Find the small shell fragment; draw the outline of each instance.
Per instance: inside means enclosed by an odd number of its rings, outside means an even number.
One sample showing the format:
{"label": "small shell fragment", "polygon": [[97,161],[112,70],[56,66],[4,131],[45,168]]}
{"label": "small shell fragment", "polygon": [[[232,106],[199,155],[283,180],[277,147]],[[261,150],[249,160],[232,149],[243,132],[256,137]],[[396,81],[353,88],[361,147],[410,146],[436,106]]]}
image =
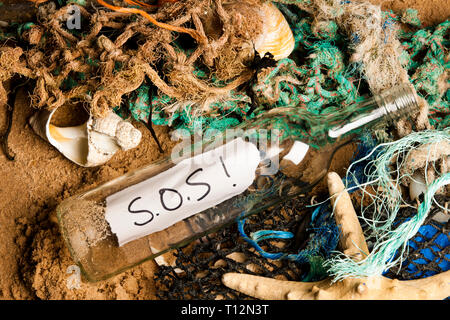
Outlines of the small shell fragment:
{"label": "small shell fragment", "polygon": [[94,118],[91,116],[87,122],[79,126],[67,127],[57,127],[51,124],[52,117],[57,109],[51,111],[44,109],[34,114],[30,119],[29,122],[34,131],[42,138],[47,141],[59,151],[67,158],[77,164],[84,167],[90,167],[102,165],[110,159],[119,150],[127,150],[136,147],[140,142],[142,135],[138,129],[134,128],[132,124],[123,120],[117,115],[111,111],[106,117],[99,119]]}
{"label": "small shell fragment", "polygon": [[261,12],[264,22],[263,27],[263,31],[259,37],[255,40],[255,48],[262,58],[268,51],[273,55],[275,60],[279,60],[288,57],[292,52],[294,50],[295,42],[294,36],[290,27],[284,16],[276,6],[271,2],[266,2],[261,7]]}
{"label": "small shell fragment", "polygon": [[435,214],[432,219],[440,223],[444,223],[444,224],[448,223],[449,219],[450,219],[450,215],[448,210],[444,211],[441,211]]}
{"label": "small shell fragment", "polygon": [[123,121],[118,123],[115,134],[117,144],[124,150],[128,150],[134,148],[139,144],[141,137],[141,132],[135,129],[131,123]]}
{"label": "small shell fragment", "polygon": [[416,172],[411,178],[410,180],[409,191],[410,197],[413,201],[414,200],[427,191],[427,186],[424,177],[420,172]]}

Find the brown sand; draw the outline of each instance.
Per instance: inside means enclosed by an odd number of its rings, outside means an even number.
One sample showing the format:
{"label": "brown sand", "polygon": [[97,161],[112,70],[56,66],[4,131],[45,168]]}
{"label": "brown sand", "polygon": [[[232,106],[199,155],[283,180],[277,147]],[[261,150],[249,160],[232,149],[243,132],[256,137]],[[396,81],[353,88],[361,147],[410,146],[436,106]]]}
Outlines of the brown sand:
{"label": "brown sand", "polygon": [[[155,263],[150,262],[103,283],[94,285],[83,283],[80,289],[67,289],[66,281],[70,275],[65,272],[73,263],[59,233],[58,227],[49,217],[54,214],[54,209],[60,201],[78,192],[121,175],[131,169],[140,167],[160,157],[156,144],[143,125],[136,124],[143,134],[143,140],[137,148],[126,152],[118,152],[108,164],[97,168],[81,168],[65,158],[55,149],[34,134],[26,120],[34,113],[29,106],[27,96],[23,93],[17,97],[9,145],[17,157],[14,162],[7,161],[4,155],[0,154],[0,193],[2,197],[0,204],[0,254],[3,258],[0,264],[0,299],[27,299],[31,298],[52,299],[146,299],[154,297],[153,274]],[[156,132],[165,149],[167,155],[173,143],[168,136],[168,128],[156,127]],[[4,129],[4,109],[1,109],[0,130]]]}
{"label": "brown sand", "polygon": [[[155,290],[153,276],[156,264],[150,261],[109,280],[93,284],[83,282],[80,289],[68,289],[67,282],[70,276],[66,271],[73,263],[61,237],[57,226],[52,218],[55,208],[60,201],[76,193],[116,177],[132,169],[140,167],[160,157],[155,143],[143,125],[136,124],[143,134],[142,143],[135,149],[117,154],[107,164],[98,168],[82,168],[70,162],[48,144],[34,134],[26,121],[33,112],[29,105],[27,95],[22,92],[17,98],[9,144],[17,159],[13,162],[7,161],[4,155],[0,153],[0,235],[0,299],[155,299]],[[436,24],[450,17],[450,0],[394,0],[388,1],[370,0],[375,3],[383,3],[383,9],[390,8],[397,10],[412,8],[418,9],[423,22],[427,24]],[[349,158],[354,149],[351,145],[341,150],[332,166],[339,174],[343,174]],[[159,127],[155,129],[167,155],[173,145],[168,136],[169,128]],[[0,133],[5,129],[5,107],[0,109]],[[325,188],[324,183],[319,188]]]}
{"label": "brown sand", "polygon": [[383,10],[387,10],[390,9],[397,13],[407,8],[415,9],[419,11],[419,17],[423,24],[424,25],[434,25],[442,22],[450,18],[450,0],[368,0],[374,4],[380,4]]}

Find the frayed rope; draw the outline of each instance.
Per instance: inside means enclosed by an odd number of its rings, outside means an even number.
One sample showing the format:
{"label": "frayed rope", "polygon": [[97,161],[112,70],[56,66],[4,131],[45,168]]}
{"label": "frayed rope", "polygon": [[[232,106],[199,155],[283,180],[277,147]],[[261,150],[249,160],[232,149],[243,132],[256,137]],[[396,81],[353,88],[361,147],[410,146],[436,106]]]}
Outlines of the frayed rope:
{"label": "frayed rope", "polygon": [[[407,246],[407,241],[417,234],[420,227],[423,223],[429,212],[432,206],[433,197],[437,190],[444,186],[450,184],[450,173],[447,173],[430,184],[425,195],[425,199],[418,208],[418,214],[392,231],[386,234],[387,239],[375,246],[371,254],[368,255],[367,258],[359,262],[355,261],[346,255],[340,254],[326,262],[324,266],[329,266],[328,272],[334,277],[333,281],[338,281],[347,278],[359,278],[380,275],[386,270],[403,261]],[[392,259],[399,248],[401,253],[397,259]]]}
{"label": "frayed rope", "polygon": [[[400,174],[400,170],[405,160],[411,152],[421,146],[443,141],[450,141],[450,128],[442,131],[429,130],[411,134],[393,143],[382,144],[373,149],[366,157],[370,158],[380,147],[384,147],[377,157],[366,166],[364,170],[369,178],[367,183],[356,185],[363,193],[371,198],[375,214],[370,218],[364,215],[370,206],[363,207],[361,219],[367,223],[372,232],[371,236],[376,237],[376,242],[371,253],[363,260],[356,262],[349,257],[339,253],[325,263],[325,267],[329,268],[329,273],[333,276],[335,281],[350,277],[356,278],[380,275],[386,270],[402,262],[407,253],[407,243],[417,232],[423,223],[431,208],[436,191],[450,183],[450,173],[443,174],[427,186],[427,190],[423,201],[418,208],[417,215],[393,229],[394,223],[401,204],[406,204],[402,198],[399,189],[401,180],[410,175],[406,174]],[[375,189],[382,190],[375,195],[366,190],[366,186],[375,185]],[[366,159],[364,158],[350,165],[348,173],[352,166]],[[397,169],[391,170],[392,164]],[[365,203],[362,198],[361,207]],[[398,257],[393,258],[398,251]]]}

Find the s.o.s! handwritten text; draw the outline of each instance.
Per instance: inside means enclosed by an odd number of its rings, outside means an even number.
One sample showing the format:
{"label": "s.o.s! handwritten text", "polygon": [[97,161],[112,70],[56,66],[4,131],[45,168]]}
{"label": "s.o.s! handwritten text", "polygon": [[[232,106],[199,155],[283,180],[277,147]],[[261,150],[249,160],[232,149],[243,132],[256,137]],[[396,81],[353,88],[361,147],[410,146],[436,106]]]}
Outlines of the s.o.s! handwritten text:
{"label": "s.o.s! handwritten text", "polygon": [[[158,192],[160,196],[159,200],[162,207],[168,212],[174,211],[178,209],[182,206],[184,201],[192,201],[191,196],[183,196],[178,190],[171,188],[161,188]],[[207,182],[193,181],[191,180],[197,177],[202,177],[199,175],[203,172],[203,168],[198,168],[190,174],[185,180],[185,184],[189,186],[196,187],[201,187],[205,189],[203,194],[193,201],[200,201],[206,198],[211,191],[211,185]],[[152,222],[155,216],[159,216],[161,214],[158,212],[154,213],[149,210],[133,210],[133,204],[143,198],[139,196],[135,198],[129,203],[128,208],[128,213],[134,214],[147,213],[148,217],[146,221],[142,222],[133,222],[137,226],[144,226],[149,223]],[[231,177],[227,169],[222,156],[220,156],[219,159],[222,165],[224,172],[227,177],[231,178]],[[175,199],[175,204],[167,204],[167,199],[169,193],[171,195],[171,199]],[[234,182],[231,187],[235,187],[238,185]]]}
{"label": "s.o.s! handwritten text", "polygon": [[251,184],[255,177],[255,171],[260,161],[260,153],[254,144],[238,138],[220,147],[182,161],[171,168],[151,178],[123,190],[106,198],[106,218],[110,225],[112,230],[118,237],[120,245],[154,232],[160,231],[194,214],[215,206],[228,199],[245,191]]}

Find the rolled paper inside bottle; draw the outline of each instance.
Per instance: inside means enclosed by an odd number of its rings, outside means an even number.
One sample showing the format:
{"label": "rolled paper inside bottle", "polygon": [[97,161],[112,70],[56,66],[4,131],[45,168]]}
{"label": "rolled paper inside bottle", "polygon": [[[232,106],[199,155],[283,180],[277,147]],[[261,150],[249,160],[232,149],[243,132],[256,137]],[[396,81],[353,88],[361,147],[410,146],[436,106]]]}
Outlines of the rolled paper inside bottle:
{"label": "rolled paper inside bottle", "polygon": [[148,235],[163,230],[180,221],[200,212],[217,205],[245,191],[254,182],[256,170],[261,160],[259,151],[253,143],[246,142],[240,137],[222,146],[182,161],[168,170],[154,177],[129,187],[106,198],[106,210],[105,217],[111,227],[112,232],[116,234],[119,242],[119,246]]}

